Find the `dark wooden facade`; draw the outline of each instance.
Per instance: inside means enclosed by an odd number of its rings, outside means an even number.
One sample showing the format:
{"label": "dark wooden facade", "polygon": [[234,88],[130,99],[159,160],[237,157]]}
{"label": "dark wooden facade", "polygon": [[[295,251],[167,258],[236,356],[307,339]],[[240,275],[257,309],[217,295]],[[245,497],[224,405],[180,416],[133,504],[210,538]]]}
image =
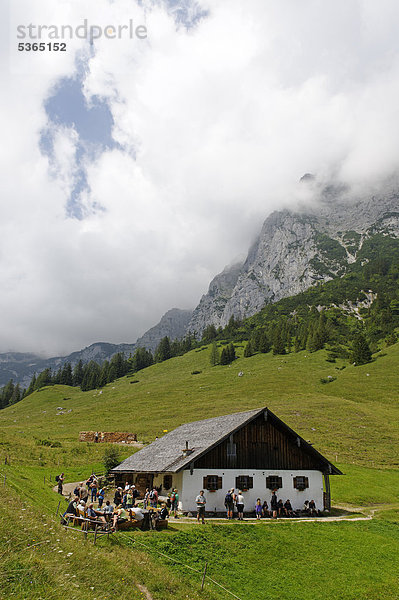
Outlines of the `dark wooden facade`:
{"label": "dark wooden facade", "polygon": [[263,413],[255,419],[248,423],[200,457],[195,460],[193,468],[210,469],[226,469],[230,468],[268,470],[274,469],[279,470],[299,469],[328,471],[325,459],[319,458],[308,444],[304,443],[292,430],[287,429],[281,421],[270,416],[270,413]]}

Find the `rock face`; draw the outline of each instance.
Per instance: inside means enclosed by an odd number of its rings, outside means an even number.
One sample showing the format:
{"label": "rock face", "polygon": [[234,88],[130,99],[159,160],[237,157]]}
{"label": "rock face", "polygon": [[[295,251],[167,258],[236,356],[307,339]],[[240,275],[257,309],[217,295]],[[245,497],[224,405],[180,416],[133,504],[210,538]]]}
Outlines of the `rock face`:
{"label": "rock face", "polygon": [[286,210],[272,213],[265,221],[260,234],[251,248],[244,263],[226,269],[212,280],[207,294],[203,296],[193,314],[187,329],[201,334],[206,325],[225,326],[233,314],[237,318],[245,318],[261,310],[264,305],[301,292],[319,281],[323,282],[344,274],[349,264],[355,262],[364,240],[378,234],[399,237],[399,194],[394,192],[385,193],[378,197],[364,198],[355,200],[347,198],[345,189],[332,187],[323,190],[317,206],[296,212]]}
{"label": "rock face", "polygon": [[159,323],[150,329],[140,338],[136,342],[135,347],[144,347],[152,351],[154,351],[163,337],[168,336],[172,340],[183,338],[186,333],[193,311],[174,308],[164,314]]}

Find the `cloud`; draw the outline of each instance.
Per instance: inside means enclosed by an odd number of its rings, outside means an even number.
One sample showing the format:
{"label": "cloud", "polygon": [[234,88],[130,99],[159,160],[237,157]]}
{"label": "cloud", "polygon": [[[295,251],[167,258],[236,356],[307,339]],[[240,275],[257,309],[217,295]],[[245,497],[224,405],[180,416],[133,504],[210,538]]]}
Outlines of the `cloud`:
{"label": "cloud", "polygon": [[[245,4],[237,0],[142,2],[140,6],[129,0],[91,2],[19,0],[12,4],[9,69],[3,69],[2,130],[7,143],[0,152],[3,166],[0,235],[1,312],[6,317],[0,340],[0,350],[37,350],[51,354],[66,353],[98,340],[132,342],[173,306],[194,307],[213,276],[236,257],[245,253],[265,218],[274,209],[294,205],[298,197],[296,182],[308,170],[324,178],[370,185],[397,170],[399,133],[397,120],[399,59],[396,29],[399,7],[392,1],[350,0],[343,2],[248,0]],[[83,19],[100,25],[123,24],[129,19],[148,28],[148,39],[97,40],[91,45],[83,40],[69,40],[67,55],[17,53],[14,26],[18,23],[81,23]],[[2,62],[7,63],[5,47]]]}

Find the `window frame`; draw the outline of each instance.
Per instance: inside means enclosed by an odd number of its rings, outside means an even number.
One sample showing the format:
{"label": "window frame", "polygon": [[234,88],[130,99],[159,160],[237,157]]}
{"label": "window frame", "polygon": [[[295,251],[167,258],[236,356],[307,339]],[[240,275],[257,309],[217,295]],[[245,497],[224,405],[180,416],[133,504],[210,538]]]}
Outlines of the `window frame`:
{"label": "window frame", "polygon": [[[274,490],[283,488],[282,477],[278,475],[270,475],[266,477],[266,487],[270,490]],[[272,484],[270,480],[272,480],[270,479],[277,480],[276,482]]]}

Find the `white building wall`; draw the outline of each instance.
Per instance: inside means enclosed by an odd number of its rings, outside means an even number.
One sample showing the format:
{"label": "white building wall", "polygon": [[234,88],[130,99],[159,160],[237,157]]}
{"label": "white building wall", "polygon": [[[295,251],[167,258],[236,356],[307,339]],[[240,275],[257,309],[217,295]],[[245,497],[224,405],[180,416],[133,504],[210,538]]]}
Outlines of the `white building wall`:
{"label": "white building wall", "polygon": [[[196,512],[195,498],[203,487],[203,478],[208,475],[217,475],[222,478],[222,488],[216,491],[205,490],[206,504],[206,510],[210,512],[221,512],[225,511],[224,501],[227,491],[235,486],[236,477],[242,475],[253,477],[253,488],[243,493],[245,499],[244,512],[253,512],[257,498],[267,501],[270,509],[270,502],[272,491],[266,487],[266,477],[275,475],[282,478],[282,488],[278,489],[276,493],[278,499],[286,500],[290,499],[293,509],[302,509],[305,500],[315,500],[317,510],[323,510],[323,476],[320,471],[312,470],[289,470],[265,471],[255,470],[239,471],[235,469],[217,470],[194,469],[192,475],[188,469],[181,472],[182,478],[180,485],[173,485],[179,489],[180,508],[184,511]],[[292,482],[295,476],[303,476],[308,477],[309,487],[302,491],[295,489]]]}

